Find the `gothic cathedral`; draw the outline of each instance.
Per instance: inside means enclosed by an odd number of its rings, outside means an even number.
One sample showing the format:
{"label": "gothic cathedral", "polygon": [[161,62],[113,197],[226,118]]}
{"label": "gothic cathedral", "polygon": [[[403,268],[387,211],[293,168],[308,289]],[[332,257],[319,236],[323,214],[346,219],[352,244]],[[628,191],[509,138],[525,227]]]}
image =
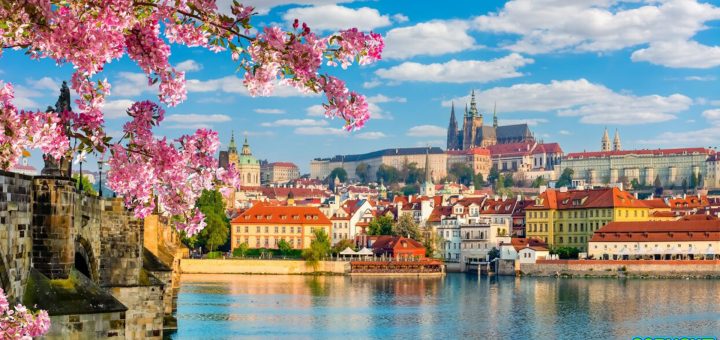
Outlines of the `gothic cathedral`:
{"label": "gothic cathedral", "polygon": [[458,129],[453,103],[451,110],[450,120],[447,133],[447,150],[468,150],[478,147],[484,148],[496,144],[506,144],[522,142],[534,141],[534,138],[527,124],[521,124],[498,126],[497,115],[495,111],[493,113],[493,121],[492,126],[483,124],[483,114],[478,112],[474,91],[472,91],[469,110],[466,105],[465,113],[463,117],[463,125],[462,130]]}

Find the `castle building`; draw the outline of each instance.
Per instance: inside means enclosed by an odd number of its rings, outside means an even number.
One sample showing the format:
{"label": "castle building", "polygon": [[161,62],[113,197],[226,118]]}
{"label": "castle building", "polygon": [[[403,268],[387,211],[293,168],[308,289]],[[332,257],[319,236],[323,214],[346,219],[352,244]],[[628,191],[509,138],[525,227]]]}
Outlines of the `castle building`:
{"label": "castle building", "polygon": [[271,163],[266,163],[261,165],[261,182],[264,184],[269,184],[286,183],[300,177],[300,172],[298,167],[294,163],[288,162],[275,162]]}
{"label": "castle building", "polygon": [[260,186],[260,177],[261,169],[259,161],[253,156],[246,136],[240,154],[238,154],[237,147],[234,138],[234,134],[233,132],[227,151],[221,151],[219,157],[219,167],[227,168],[231,164],[233,164],[238,172],[243,186]]}
{"label": "castle building", "polygon": [[454,104],[452,105],[449,124],[447,134],[447,150],[467,150],[479,147],[487,147],[492,145],[534,141],[534,138],[527,124],[519,124],[502,126],[498,126],[496,109],[493,113],[493,120],[492,125],[484,125],[482,113],[478,112],[474,91],[471,93],[471,100],[469,109],[466,107],[463,119],[463,126],[461,131],[458,127],[455,115]]}
{"label": "castle building", "polygon": [[685,181],[690,189],[702,186],[712,188],[718,185],[718,181],[714,171],[714,150],[705,148],[644,149],[634,150],[622,150],[619,133],[616,132],[611,150],[610,141],[606,128],[601,141],[601,151],[569,153],[562,161],[559,169],[569,168],[574,171],[574,179],[583,180],[589,185],[599,185],[617,183],[630,183],[635,180],[642,185],[654,185],[657,178],[664,188],[680,188]]}
{"label": "castle building", "polygon": [[397,148],[380,150],[364,154],[348,155],[338,155],[331,158],[317,158],[311,161],[310,166],[310,176],[314,179],[326,179],[333,169],[338,168],[343,168],[347,173],[349,179],[360,179],[356,172],[357,166],[363,163],[370,167],[368,181],[377,181],[376,173],[381,165],[393,166],[397,169],[402,169],[404,165],[416,163],[417,167],[421,169],[428,167],[433,181],[438,181],[447,175],[447,154],[441,149],[437,147],[414,147],[412,148]]}

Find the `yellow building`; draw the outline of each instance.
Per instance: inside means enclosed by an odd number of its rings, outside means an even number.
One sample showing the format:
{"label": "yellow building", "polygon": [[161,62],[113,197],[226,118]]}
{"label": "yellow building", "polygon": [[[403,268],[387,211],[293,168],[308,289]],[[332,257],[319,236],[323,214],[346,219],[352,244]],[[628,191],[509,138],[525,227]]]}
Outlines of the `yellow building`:
{"label": "yellow building", "polygon": [[650,217],[648,206],[641,200],[637,199],[629,193],[616,188],[603,188],[581,190],[549,189],[539,195],[533,205],[526,207],[526,237],[540,238],[553,247],[575,247],[583,251],[587,251],[587,245],[594,232],[610,222],[619,221],[648,221]]}
{"label": "yellow building", "polygon": [[302,249],[309,248],[313,235],[313,231],[317,228],[323,228],[328,235],[332,235],[332,222],[317,207],[301,206],[272,206],[260,204],[256,204],[231,221],[231,248],[236,248],[243,243],[247,243],[250,248],[277,248],[280,240],[285,240],[295,249]]}

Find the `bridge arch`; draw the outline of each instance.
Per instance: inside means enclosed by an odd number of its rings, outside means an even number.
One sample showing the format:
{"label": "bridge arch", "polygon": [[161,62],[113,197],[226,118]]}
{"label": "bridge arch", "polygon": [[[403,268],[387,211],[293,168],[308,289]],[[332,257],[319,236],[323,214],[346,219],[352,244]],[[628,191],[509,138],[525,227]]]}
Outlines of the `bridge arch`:
{"label": "bridge arch", "polygon": [[91,245],[84,237],[78,235],[75,240],[75,269],[82,273],[90,279],[96,282],[98,281],[99,277],[96,258]]}

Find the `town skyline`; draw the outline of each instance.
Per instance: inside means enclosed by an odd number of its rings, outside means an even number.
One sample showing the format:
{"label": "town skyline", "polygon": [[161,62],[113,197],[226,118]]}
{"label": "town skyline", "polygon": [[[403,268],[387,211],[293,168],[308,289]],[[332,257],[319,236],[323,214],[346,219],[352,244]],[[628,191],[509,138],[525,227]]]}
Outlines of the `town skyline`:
{"label": "town skyline", "polygon": [[[539,141],[559,142],[565,152],[598,151],[604,128],[621,133],[624,149],[688,147],[711,147],[720,141],[716,120],[720,115],[720,98],[712,90],[718,79],[720,60],[718,26],[720,8],[710,2],[696,1],[653,3],[598,2],[592,5],[548,3],[549,12],[539,12],[532,18],[520,14],[524,1],[453,2],[440,8],[430,3],[348,1],[273,1],[274,7],[258,7],[258,21],[288,25],[295,16],[323,34],[347,25],[381,33],[386,39],[385,59],[374,65],[350,68],[342,73],[350,88],[368,96],[373,117],[364,129],[350,133],[342,132],[342,121],[325,119],[319,109],[322,96],[304,96],[281,86],[271,98],[250,98],[231,64],[218,62],[223,57],[208,51],[177,47],[170,62],[187,73],[188,101],[179,107],[167,108],[166,120],[157,134],[174,138],[203,126],[219,131],[223,151],[227,146],[233,129],[238,139],[247,133],[254,156],[272,161],[292,161],[306,174],[311,159],[344,154],[356,154],[394,147],[436,146],[445,148],[447,120],[452,102],[460,113],[475,89],[478,108],[489,119],[496,105],[500,124],[528,123]],[[22,73],[12,71],[24,57],[18,52],[6,50],[0,69],[6,79],[16,85],[18,107],[41,110],[55,102],[62,77],[69,74],[70,66],[57,67],[53,61],[41,60]],[[105,109],[110,135],[117,134],[126,120],[122,110],[133,101],[156,98],[156,88],[148,87],[138,68],[125,58],[109,66],[105,72],[113,88]],[[602,30],[581,24],[575,19],[589,15],[608,24]],[[39,168],[42,163],[39,152],[33,152],[31,164]],[[670,41],[678,41],[674,50],[663,48]],[[634,34],[646,29],[653,33]]]}

